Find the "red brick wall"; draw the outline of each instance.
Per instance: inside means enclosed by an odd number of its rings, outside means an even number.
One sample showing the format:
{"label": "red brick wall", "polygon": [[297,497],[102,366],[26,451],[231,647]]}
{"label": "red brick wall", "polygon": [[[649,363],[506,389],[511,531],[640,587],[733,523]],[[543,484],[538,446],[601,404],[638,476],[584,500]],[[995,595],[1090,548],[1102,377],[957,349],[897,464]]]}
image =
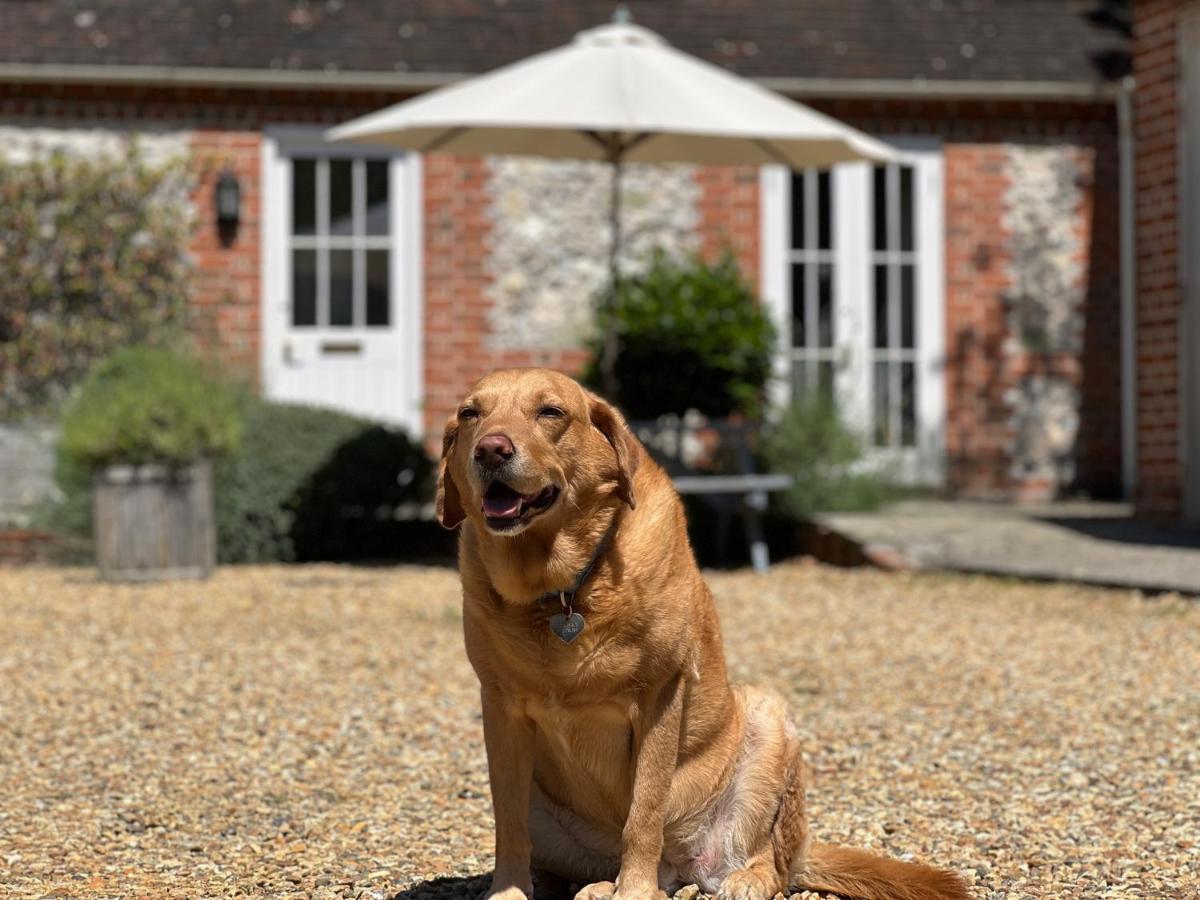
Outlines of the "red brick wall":
{"label": "red brick wall", "polygon": [[[261,357],[261,281],[260,277],[261,215],[261,133],[257,131],[232,131],[208,128],[192,132],[190,143],[196,180],[192,200],[197,219],[190,249],[197,264],[191,294],[192,330],[201,348],[220,359],[231,371],[252,384],[258,383]],[[226,244],[218,234],[213,194],[218,175],[227,169],[233,172],[241,185],[241,214],[239,227]]]}
{"label": "red brick wall", "polygon": [[696,179],[701,191],[698,203],[699,221],[700,253],[710,260],[726,249],[731,249],[744,276],[754,285],[759,283],[761,229],[760,222],[759,171],[752,167],[727,167],[704,166],[696,168]]}
{"label": "red brick wall", "polygon": [[1135,100],[1137,213],[1138,479],[1136,502],[1138,512],[1151,516],[1177,516],[1180,510],[1182,478],[1180,452],[1179,335],[1182,307],[1180,275],[1177,165],[1179,121],[1178,18],[1184,4],[1181,0],[1140,0],[1134,3],[1134,74],[1137,81]]}
{"label": "red brick wall", "polygon": [[1012,381],[1003,350],[1006,328],[1002,295],[1009,287],[1004,229],[1005,147],[997,144],[956,143],[944,146],[946,303],[945,314],[947,417],[946,426],[947,484],[958,493],[985,495],[1007,490],[1010,432],[1004,392]]}

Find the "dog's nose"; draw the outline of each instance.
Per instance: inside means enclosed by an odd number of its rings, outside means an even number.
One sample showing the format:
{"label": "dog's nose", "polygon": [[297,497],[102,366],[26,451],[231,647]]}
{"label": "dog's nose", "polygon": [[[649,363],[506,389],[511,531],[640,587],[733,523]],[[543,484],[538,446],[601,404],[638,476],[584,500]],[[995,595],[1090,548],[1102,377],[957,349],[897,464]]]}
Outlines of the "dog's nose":
{"label": "dog's nose", "polygon": [[495,433],[484,436],[477,442],[474,452],[474,456],[477,462],[489,469],[495,469],[507,462],[514,454],[515,450],[511,441],[505,434]]}

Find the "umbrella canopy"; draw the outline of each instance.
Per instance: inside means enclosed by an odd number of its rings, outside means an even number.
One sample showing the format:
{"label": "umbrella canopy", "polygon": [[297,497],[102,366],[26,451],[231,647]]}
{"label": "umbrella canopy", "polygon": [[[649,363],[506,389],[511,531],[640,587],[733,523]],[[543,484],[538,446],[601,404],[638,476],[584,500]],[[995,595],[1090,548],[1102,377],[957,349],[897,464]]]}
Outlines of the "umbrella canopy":
{"label": "umbrella canopy", "polygon": [[888,145],[733,74],[670,47],[658,34],[629,22],[628,12],[619,6],[613,23],[578,33],[572,43],[357,119],[328,131],[329,140],[385,145],[423,153],[438,152],[463,156],[518,155],[601,161],[612,163],[610,274],[604,346],[600,361],[607,394],[616,397],[615,362],[619,343],[614,314],[619,279],[618,250],[620,243],[620,169],[626,162],[732,165],[782,164],[792,168],[823,167],[850,160],[891,161],[895,155]]}
{"label": "umbrella canopy", "polygon": [[357,119],[329,131],[330,139],[392,146],[420,152],[439,152],[457,155],[532,155],[556,158],[653,163],[674,162],[745,165],[783,164],[796,169],[861,159],[887,161],[895,156],[887,145],[815,111],[671,47],[654,32],[622,20],[578,33],[572,43]]}

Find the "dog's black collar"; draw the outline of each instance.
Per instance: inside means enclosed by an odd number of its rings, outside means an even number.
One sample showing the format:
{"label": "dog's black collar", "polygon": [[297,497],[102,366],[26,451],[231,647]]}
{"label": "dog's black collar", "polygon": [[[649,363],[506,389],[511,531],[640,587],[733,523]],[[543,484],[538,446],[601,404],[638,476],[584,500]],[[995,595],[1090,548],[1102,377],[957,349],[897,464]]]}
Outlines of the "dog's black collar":
{"label": "dog's black collar", "polygon": [[573,608],[576,595],[580,591],[608,546],[616,526],[616,517],[597,546],[586,566],[579,572],[570,588],[549,592],[541,596],[538,602],[559,601],[562,610],[550,616],[549,626],[552,633],[565,644],[571,644],[587,626],[584,616]]}
{"label": "dog's black collar", "polygon": [[616,516],[613,521],[596,547],[591,557],[585,566],[577,575],[571,587],[565,589],[547,592],[538,599],[539,603],[558,601],[565,607],[572,607],[577,593],[581,590],[585,583],[609,545],[616,526]]}

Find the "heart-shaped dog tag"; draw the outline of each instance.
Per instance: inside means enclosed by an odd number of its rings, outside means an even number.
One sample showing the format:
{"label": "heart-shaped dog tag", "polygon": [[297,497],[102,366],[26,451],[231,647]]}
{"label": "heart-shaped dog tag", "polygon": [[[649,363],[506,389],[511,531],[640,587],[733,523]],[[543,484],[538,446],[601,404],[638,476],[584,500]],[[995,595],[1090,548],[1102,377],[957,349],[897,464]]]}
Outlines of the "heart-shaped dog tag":
{"label": "heart-shaped dog tag", "polygon": [[569,616],[561,612],[551,616],[549,624],[552,631],[564,643],[569,644],[575,640],[584,629],[585,625],[584,617],[579,612],[572,612]]}

